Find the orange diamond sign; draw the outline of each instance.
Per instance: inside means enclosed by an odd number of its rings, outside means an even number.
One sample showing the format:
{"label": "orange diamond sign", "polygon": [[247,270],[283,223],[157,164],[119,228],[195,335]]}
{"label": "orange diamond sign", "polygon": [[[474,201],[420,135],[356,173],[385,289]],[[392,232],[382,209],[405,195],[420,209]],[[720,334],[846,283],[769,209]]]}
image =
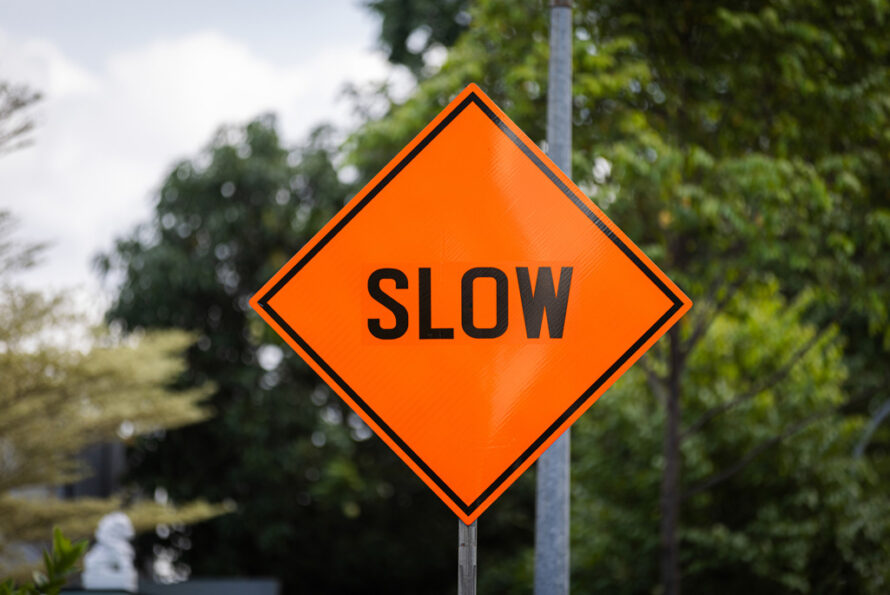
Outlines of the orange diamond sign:
{"label": "orange diamond sign", "polygon": [[472,522],[627,369],[692,306],[690,301],[476,85],[469,85],[253,297],[250,304],[327,383],[467,525]]}

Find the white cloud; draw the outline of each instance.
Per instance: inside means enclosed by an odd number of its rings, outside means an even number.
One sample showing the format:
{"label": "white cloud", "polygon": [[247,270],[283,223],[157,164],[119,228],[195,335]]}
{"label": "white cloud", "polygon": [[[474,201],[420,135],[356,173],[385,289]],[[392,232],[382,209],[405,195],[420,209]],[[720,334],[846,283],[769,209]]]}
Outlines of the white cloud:
{"label": "white cloud", "polygon": [[221,123],[242,122],[264,111],[278,112],[285,139],[296,141],[322,118],[346,123],[348,106],[334,101],[346,81],[361,82],[383,78],[389,71],[383,58],[364,49],[359,43],[311,56],[293,66],[282,66],[257,56],[248,46],[214,32],[195,33],[181,38],[156,41],[134,50],[110,55],[101,69],[92,72],[69,59],[52,43],[33,39],[18,40],[0,31],[0,80],[27,82],[47,95],[39,110],[34,147],[0,158],[0,208],[9,208],[23,221],[23,238],[54,242],[44,265],[24,278],[28,284],[59,288],[73,285],[86,286],[91,293],[99,288],[88,264],[95,252],[109,247],[113,238],[149,216],[151,195],[168,167],[177,158],[190,156],[203,146]]}

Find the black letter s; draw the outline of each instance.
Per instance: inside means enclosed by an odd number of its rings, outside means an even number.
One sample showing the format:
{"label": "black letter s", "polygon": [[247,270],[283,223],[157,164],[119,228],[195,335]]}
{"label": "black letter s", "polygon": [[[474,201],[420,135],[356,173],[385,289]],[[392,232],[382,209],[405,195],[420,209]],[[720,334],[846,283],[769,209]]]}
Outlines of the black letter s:
{"label": "black letter s", "polygon": [[395,317],[395,326],[390,329],[383,328],[380,323],[380,319],[368,319],[368,328],[373,336],[380,339],[396,339],[402,336],[407,332],[409,322],[408,313],[405,307],[383,291],[380,287],[381,280],[386,279],[394,280],[396,289],[406,289],[408,285],[407,277],[402,271],[392,268],[384,268],[373,271],[368,280],[368,289],[370,296],[393,313]]}

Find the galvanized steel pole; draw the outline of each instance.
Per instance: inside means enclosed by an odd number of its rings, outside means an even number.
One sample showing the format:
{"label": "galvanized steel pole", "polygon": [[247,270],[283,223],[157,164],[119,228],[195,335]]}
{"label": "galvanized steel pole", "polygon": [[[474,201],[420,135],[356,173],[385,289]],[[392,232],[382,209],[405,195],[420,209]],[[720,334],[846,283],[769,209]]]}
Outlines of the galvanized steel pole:
{"label": "galvanized steel pole", "polygon": [[[537,461],[537,480],[534,595],[567,595],[569,591],[569,532],[570,430],[566,431]],[[547,135],[548,155],[566,175],[571,176],[572,66],[572,0],[550,0],[550,44],[547,123]]]}
{"label": "galvanized steel pole", "polygon": [[477,557],[477,520],[468,526],[460,520],[458,520],[459,530],[459,548],[458,595],[476,595]]}

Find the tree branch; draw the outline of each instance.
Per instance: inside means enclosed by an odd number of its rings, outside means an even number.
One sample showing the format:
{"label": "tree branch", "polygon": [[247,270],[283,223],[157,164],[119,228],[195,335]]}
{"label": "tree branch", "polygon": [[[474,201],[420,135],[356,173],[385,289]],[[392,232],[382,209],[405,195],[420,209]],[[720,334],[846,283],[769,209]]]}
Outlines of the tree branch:
{"label": "tree branch", "polygon": [[871,417],[861,438],[854,449],[853,453],[853,457],[858,459],[862,457],[869,442],[872,436],[884,419],[890,416],[890,400],[886,400],[875,414]]}
{"label": "tree branch", "polygon": [[769,439],[748,451],[740,460],[728,468],[711,476],[683,493],[682,498],[684,500],[707,490],[728,479],[740,471],[766,450],[803,429],[810,424],[837,411],[833,408],[832,410],[812,415],[793,425],[780,434]]}
{"label": "tree branch", "polygon": [[28,140],[25,136],[33,129],[33,121],[27,114],[27,109],[40,100],[42,96],[23,85],[13,85],[0,81],[0,154],[8,152],[26,145]]}
{"label": "tree branch", "polygon": [[797,433],[813,423],[829,416],[839,413],[845,408],[871,397],[867,394],[852,399],[837,407],[833,407],[821,412],[813,414],[794,424],[781,433],[759,444],[750,450],[740,459],[736,463],[724,470],[714,474],[685,491],[682,496],[684,500],[707,490],[728,479],[740,471],[765,451]]}
{"label": "tree branch", "polygon": [[666,389],[664,385],[665,379],[661,377],[649,366],[647,361],[648,355],[646,355],[638,360],[637,364],[644,372],[648,384],[656,399],[662,403],[666,403],[667,399]]}

